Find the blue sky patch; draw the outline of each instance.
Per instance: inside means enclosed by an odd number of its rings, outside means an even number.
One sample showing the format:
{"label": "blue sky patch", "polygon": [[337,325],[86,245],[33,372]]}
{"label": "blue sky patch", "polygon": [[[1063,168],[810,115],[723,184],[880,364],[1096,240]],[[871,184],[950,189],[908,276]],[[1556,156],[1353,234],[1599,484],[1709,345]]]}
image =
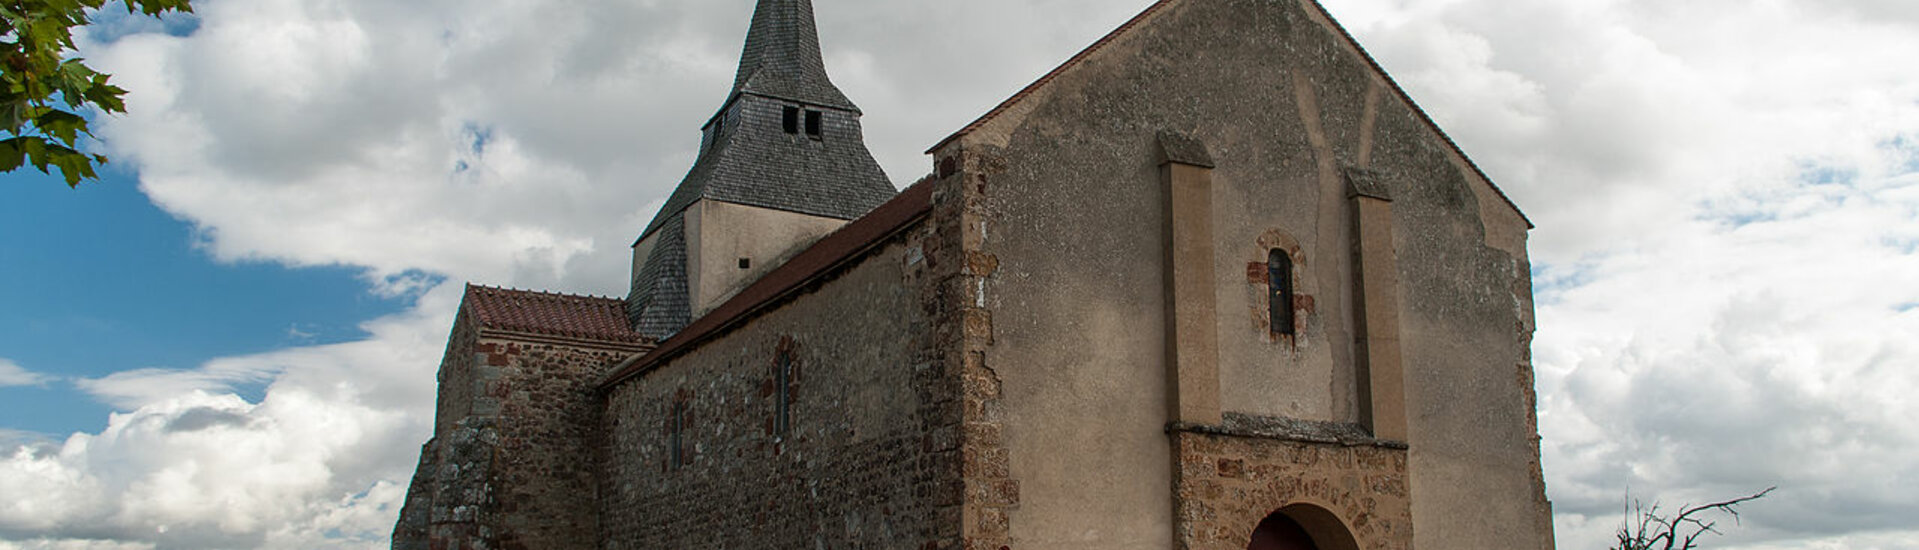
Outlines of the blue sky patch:
{"label": "blue sky patch", "polygon": [[1895,249],[1907,255],[1919,254],[1919,239],[1903,239],[1895,237],[1886,237],[1881,240],[1883,246]]}
{"label": "blue sky patch", "polygon": [[1581,262],[1570,265],[1543,263],[1534,263],[1531,268],[1532,286],[1535,301],[1542,306],[1558,302],[1565,291],[1584,286],[1592,282],[1594,273],[1593,266],[1588,263]]}
{"label": "blue sky patch", "polygon": [[[1786,192],[1742,192],[1728,197],[1703,201],[1695,207],[1699,213],[1696,219],[1713,223],[1727,229],[1736,229],[1755,224],[1777,222],[1783,218],[1779,207],[1790,199],[1819,198],[1830,206],[1839,206],[1850,192],[1858,190],[1862,173],[1858,168],[1806,161],[1800,163],[1794,178],[1801,188]],[[1845,190],[1831,189],[1835,186]]]}
{"label": "blue sky patch", "polygon": [[1903,173],[1919,173],[1919,139],[1902,135],[1879,143],[1880,148],[1896,152],[1900,158],[1897,171]]}
{"label": "blue sky patch", "polygon": [[169,13],[157,18],[128,12],[121,3],[109,3],[105,8],[93,11],[91,24],[86,31],[93,41],[110,44],[128,36],[149,33],[163,33],[171,36],[184,37],[198,31],[202,19],[194,13]]}
{"label": "blue sky patch", "polygon": [[493,128],[473,123],[469,123],[464,126],[463,130],[469,142],[469,150],[475,157],[484,157],[487,145],[492,141],[494,132]]}
{"label": "blue sky patch", "polygon": [[1851,185],[1857,181],[1860,175],[1856,168],[1808,163],[1801,163],[1799,178],[1804,183],[1815,185]]}
{"label": "blue sky patch", "polygon": [[[70,190],[59,179],[28,169],[0,175],[0,231],[7,236],[0,249],[0,355],[29,370],[59,378],[44,387],[0,388],[0,428],[55,434],[100,430],[109,408],[81,392],[72,381],[142,368],[193,369],[212,359],[303,346],[356,341],[368,336],[358,324],[411,307],[414,295],[386,299],[371,293],[361,270],[349,267],[288,268],[272,263],[219,264],[195,247],[193,227],[152,206],[130,176],[115,170],[103,171],[104,179]],[[238,387],[241,396],[255,401],[265,393],[262,383]]]}

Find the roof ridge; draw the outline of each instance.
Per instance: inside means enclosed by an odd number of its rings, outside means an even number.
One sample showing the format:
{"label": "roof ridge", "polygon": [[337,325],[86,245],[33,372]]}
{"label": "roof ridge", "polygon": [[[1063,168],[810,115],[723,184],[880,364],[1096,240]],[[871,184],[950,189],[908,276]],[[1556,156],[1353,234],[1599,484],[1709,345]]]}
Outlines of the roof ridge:
{"label": "roof ridge", "polygon": [[1350,32],[1319,0],[1310,0],[1311,4],[1347,44],[1356,50],[1360,56],[1400,99],[1413,110],[1424,123],[1477,175],[1525,222],[1529,229],[1537,227],[1517,204],[1464,150],[1410,95]]}
{"label": "roof ridge", "polygon": [[498,330],[612,342],[642,342],[648,339],[627,326],[622,299],[505,287],[497,287],[468,283],[461,307],[462,315],[468,315],[483,330]]}
{"label": "roof ridge", "polygon": [[1145,19],[1171,4],[1175,0],[1158,0],[1120,26],[1111,31],[1060,64],[997,105],[992,109],[928,149],[925,153],[930,154],[961,137],[974,131],[1045,85],[1070,68],[1077,65],[1137,25]]}
{"label": "roof ridge", "polygon": [[575,294],[548,290],[522,289],[515,287],[496,286],[476,284],[468,282],[467,286],[469,290],[496,291],[560,298],[605,300],[618,301],[623,300],[623,298],[593,294]]}
{"label": "roof ridge", "polygon": [[[1344,26],[1325,7],[1319,0],[1306,0],[1347,45],[1351,46],[1374,72],[1380,77],[1397,97],[1412,109],[1421,121],[1430,129],[1463,161],[1467,168],[1480,178],[1531,228],[1537,227],[1517,204],[1463,149],[1403,88]],[[1159,0],[1133,18],[1093,43],[993,108],[961,129],[938,142],[925,152],[931,154],[981,127],[1053,80],[1056,76],[1077,65],[1137,25],[1145,19],[1178,0]]]}

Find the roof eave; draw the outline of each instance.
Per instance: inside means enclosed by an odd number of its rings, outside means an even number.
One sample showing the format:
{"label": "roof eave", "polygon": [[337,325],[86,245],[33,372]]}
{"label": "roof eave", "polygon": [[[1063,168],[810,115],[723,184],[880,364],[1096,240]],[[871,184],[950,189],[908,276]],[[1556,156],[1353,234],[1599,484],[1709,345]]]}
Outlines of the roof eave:
{"label": "roof eave", "polygon": [[927,216],[931,209],[935,181],[929,178],[907,188],[882,205],[818,241],[703,316],[694,320],[649,351],[625,361],[600,382],[600,390],[609,390],[631,379],[642,375],[679,354],[689,351],[765,310],[768,305],[780,302],[819,278],[857,258]]}

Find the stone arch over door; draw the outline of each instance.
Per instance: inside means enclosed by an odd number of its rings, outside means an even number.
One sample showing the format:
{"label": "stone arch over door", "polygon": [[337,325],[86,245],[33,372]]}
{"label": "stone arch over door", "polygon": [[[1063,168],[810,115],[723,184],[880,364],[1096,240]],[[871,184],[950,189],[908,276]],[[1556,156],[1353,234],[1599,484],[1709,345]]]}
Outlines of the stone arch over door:
{"label": "stone arch over door", "polygon": [[1359,544],[1344,523],[1331,511],[1308,504],[1295,504],[1278,509],[1265,517],[1255,529],[1246,550],[1359,550]]}
{"label": "stone arch over door", "polygon": [[1256,527],[1246,550],[1318,550],[1318,546],[1304,528],[1294,520],[1282,513],[1275,513],[1270,515]]}
{"label": "stone arch over door", "polygon": [[1408,550],[1412,548],[1412,515],[1408,498],[1406,450],[1382,444],[1326,444],[1288,440],[1257,434],[1180,432],[1174,438],[1179,468],[1175,470],[1176,547],[1185,550],[1246,550],[1257,527],[1272,514],[1281,514],[1310,534],[1316,550]]}

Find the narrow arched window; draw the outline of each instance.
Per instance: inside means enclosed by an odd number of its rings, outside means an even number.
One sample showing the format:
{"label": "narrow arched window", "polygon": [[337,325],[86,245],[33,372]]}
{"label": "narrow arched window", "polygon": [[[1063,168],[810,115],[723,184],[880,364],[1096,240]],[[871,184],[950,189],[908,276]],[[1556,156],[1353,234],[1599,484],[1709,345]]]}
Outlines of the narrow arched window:
{"label": "narrow arched window", "polygon": [[776,363],[775,384],[776,399],[775,424],[775,438],[785,438],[790,428],[791,391],[793,364],[791,353],[786,351],[781,351],[778,355]]}
{"label": "narrow arched window", "polygon": [[690,463],[685,446],[685,433],[687,429],[688,405],[685,401],[675,401],[672,406],[669,419],[669,463],[672,469],[676,470],[686,466]]}
{"label": "narrow arched window", "polygon": [[1295,335],[1293,263],[1289,254],[1285,250],[1274,249],[1269,252],[1267,266],[1268,276],[1270,326],[1274,334]]}

